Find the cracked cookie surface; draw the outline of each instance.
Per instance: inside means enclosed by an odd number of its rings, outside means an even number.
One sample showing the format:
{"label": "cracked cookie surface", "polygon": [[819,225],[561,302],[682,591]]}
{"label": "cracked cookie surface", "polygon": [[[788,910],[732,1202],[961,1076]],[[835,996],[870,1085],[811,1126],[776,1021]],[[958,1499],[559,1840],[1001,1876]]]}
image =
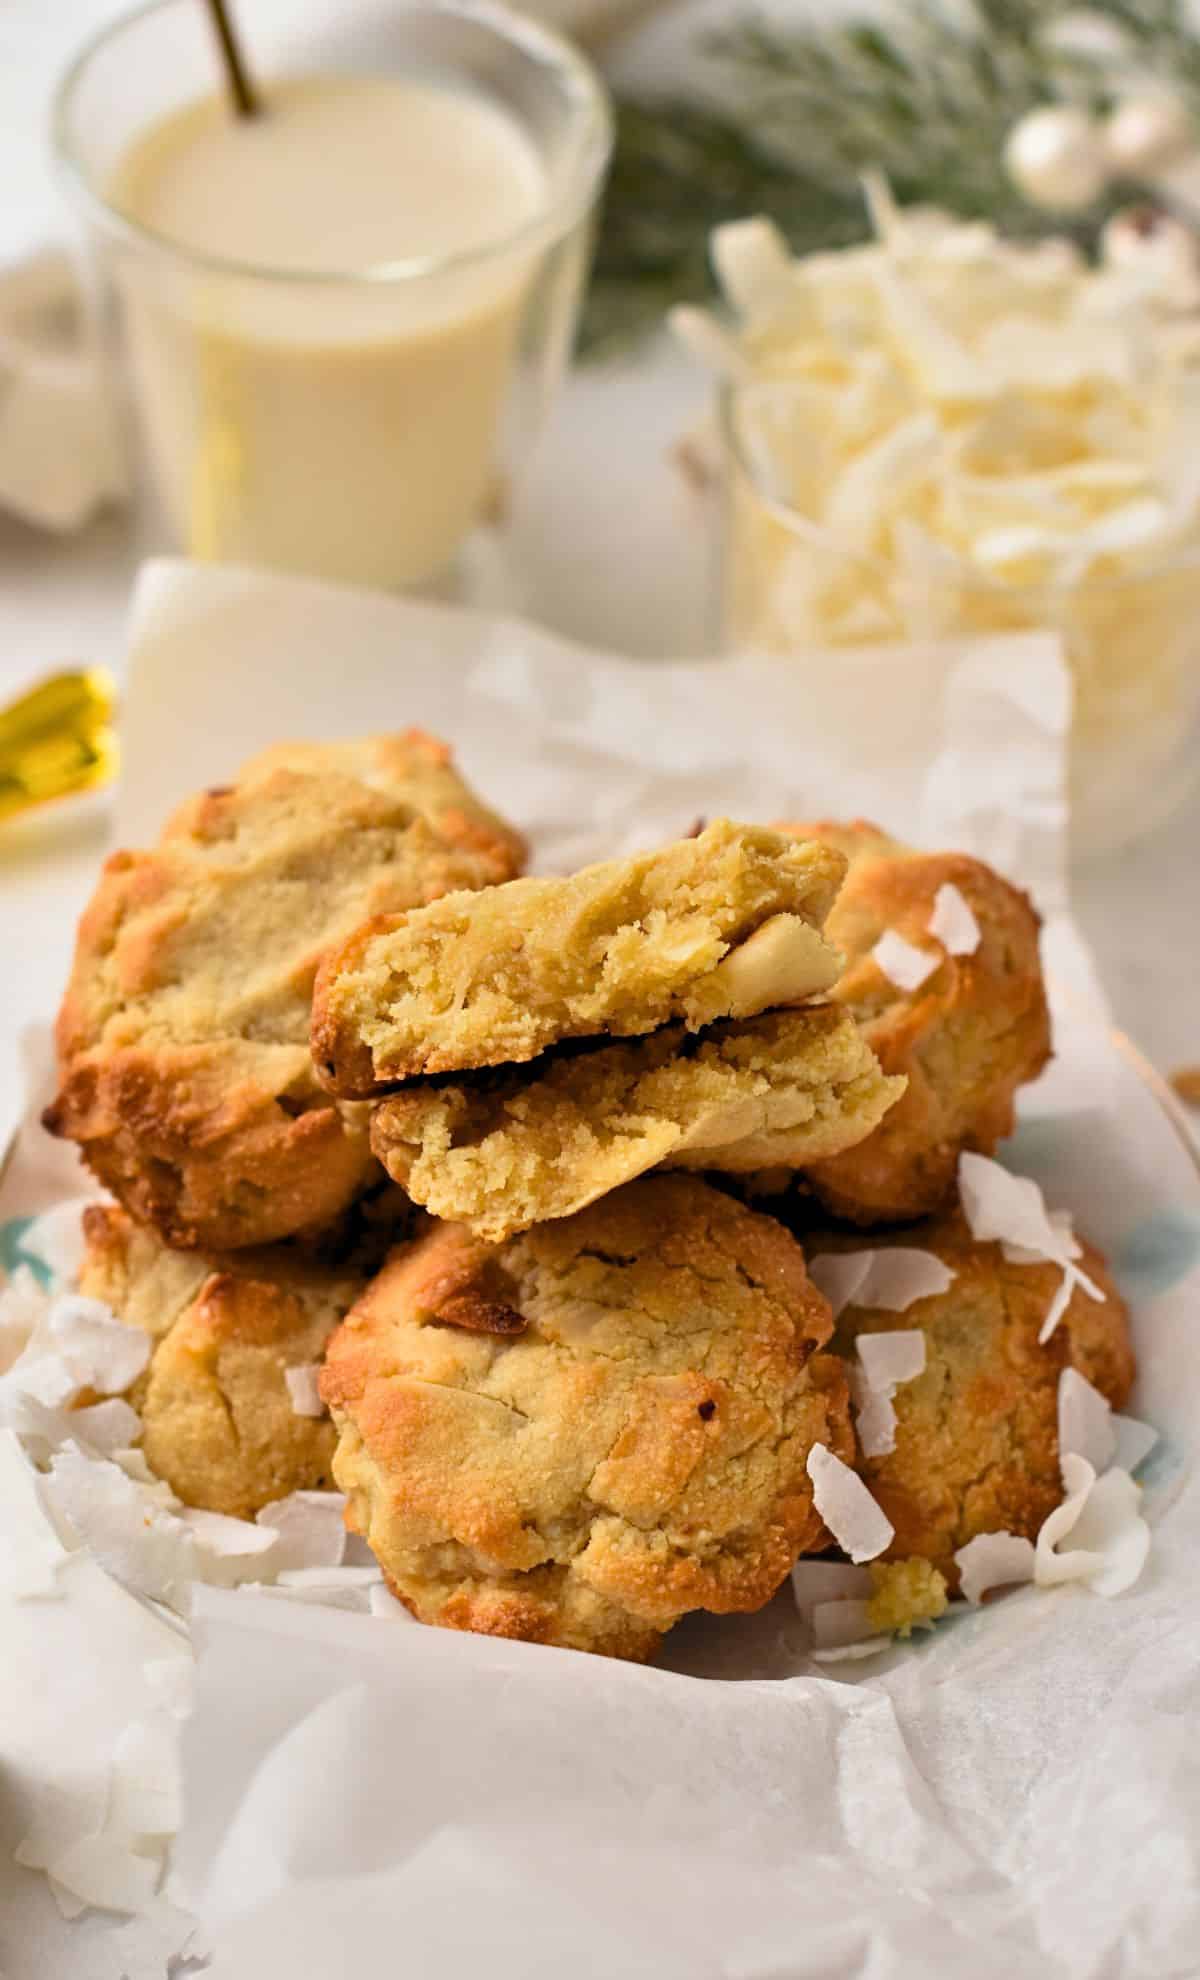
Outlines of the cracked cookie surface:
{"label": "cracked cookie surface", "polygon": [[52,1132],[77,1141],[93,1173],[143,1222],[153,1224],[172,1244],[228,1250],[322,1227],[338,1215],[374,1174],[364,1109],[333,1104],[314,1076],[308,1044],[312,984],[322,955],[369,915],[414,906],[452,890],[489,885],[519,871],[522,841],[472,796],[437,739],[414,732],[345,743],[280,745],[247,764],[233,785],[203,792],[176,812],[153,851],[114,853],[81,920],[72,971],[58,1020],[59,1093],[44,1119]]}
{"label": "cracked cookie surface", "polygon": [[886,1079],[849,1014],[826,1005],[720,1023],[690,1035],[682,1026],[664,1027],[647,1038],[541,1057],[527,1066],[499,1068],[460,1082],[422,1082],[382,1102],[371,1118],[372,1147],[391,1176],[430,1211],[495,1242],[541,1221],[566,1216],[647,1170],[662,1165],[745,1173],[776,1162],[794,1165],[839,1152],[867,1135],[903,1091],[903,1079]]}
{"label": "cracked cookie surface", "polygon": [[93,1204],[84,1214],[86,1247],[80,1291],[109,1305],[120,1319],[152,1335],[152,1360],[128,1396],[142,1416],[141,1448],[151,1469],[188,1505],[250,1519],[262,1506],[295,1490],[332,1488],[333,1425],[327,1417],[296,1414],[284,1371],[320,1362],[328,1336],[362,1289],[368,1273],[351,1262],[337,1268],[317,1263],[292,1247],[277,1246],[220,1257],[172,1250],[118,1208]]}
{"label": "cracked cookie surface", "polygon": [[818,1351],[830,1332],[829,1308],[808,1278],[801,1249],[781,1227],[693,1177],[657,1176],[635,1182],[576,1215],[488,1248],[460,1226],[442,1225],[390,1262],[366,1290],[330,1342],[321,1386],[339,1429],[333,1472],[348,1497],[348,1520],[367,1539],[399,1596],[422,1621],[634,1658],[648,1657],[665,1631],[687,1610],[748,1611],[766,1603],[800,1553],[830,1544],[814,1505],[805,1462],[814,1442],[851,1456],[846,1380],[840,1362]]}
{"label": "cracked cookie surface", "polygon": [[1044,1345],[1037,1338],[1062,1276],[1052,1263],[1018,1265],[1005,1261],[1000,1245],[976,1243],[958,1211],[893,1234],[851,1237],[812,1231],[805,1239],[808,1254],[903,1245],[935,1253],[956,1275],[949,1288],[898,1313],[849,1305],[838,1318],[832,1347],[849,1358],[861,1335],[921,1329],[926,1341],[926,1370],[895,1389],[895,1449],[889,1454],[857,1459],[858,1469],[896,1530],[886,1559],[921,1556],[940,1569],[953,1589],[959,1584],[953,1553],[979,1534],[1006,1531],[1034,1540],[1044,1519],[1062,1499],[1056,1404],[1060,1371],[1072,1365],[1118,1409],[1127,1399],[1135,1373],[1127,1310],[1098,1251],[1084,1242],[1080,1266],[1107,1295],[1099,1304],[1077,1287],[1056,1331]]}
{"label": "cracked cookie surface", "polygon": [[830,846],[805,844],[768,829],[717,821],[695,837],[633,858],[604,862],[562,879],[525,878],[476,896],[452,896],[421,909],[367,923],[325,960],[313,1001],[313,1057],[328,1089],[349,1098],[370,1096],[416,1076],[530,1060],[560,1040],[602,1035],[635,1036],[679,1020],[690,1028],[801,1001],[824,990],[838,975],[839,961],[819,932],[844,873],[843,857]]}
{"label": "cracked cookie surface", "polygon": [[[863,821],[846,825],[818,822],[786,826],[803,839],[820,839],[849,858],[848,876],[826,924],[827,937],[847,957],[844,973],[828,995],[854,1014],[885,1073],[907,1077],[908,1089],[871,1134],[852,1149],[806,1168],[806,1181],[832,1215],[864,1225],[914,1218],[937,1211],[953,1192],[958,1155],[966,1148],[989,1154],[1013,1128],[1015,1093],[1041,1070],[1050,1055],[1049,1017],[1039,957],[1039,920],[1028,898],[980,861],[963,854],[914,852]],[[956,886],[975,916],[982,939],[973,954],[950,954],[927,931],[940,887]],[[887,930],[938,957],[937,967],[916,990],[904,991],[888,979],[871,953]]]}

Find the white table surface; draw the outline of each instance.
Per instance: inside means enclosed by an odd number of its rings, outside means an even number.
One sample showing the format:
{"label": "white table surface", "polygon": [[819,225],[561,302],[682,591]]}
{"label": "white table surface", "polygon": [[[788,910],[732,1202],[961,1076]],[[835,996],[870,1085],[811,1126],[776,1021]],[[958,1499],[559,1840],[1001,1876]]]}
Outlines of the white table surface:
{"label": "white table surface", "polygon": [[[662,340],[627,361],[577,372],[546,435],[515,549],[522,574],[523,609],[559,632],[600,647],[646,657],[703,653],[710,554],[703,527],[667,456],[670,445],[700,403],[704,386]],[[1195,987],[1200,950],[1200,792],[1170,825],[1125,851],[1077,870],[1073,897],[1118,1020],[1162,1071],[1200,1062],[1200,1014]],[[110,517],[77,536],[56,540],[0,516],[0,695],[5,696],[58,664],[85,659],[120,667],[122,627],[135,555],[127,523]],[[105,804],[92,800],[7,826],[0,835],[0,1112],[17,1028],[53,1011],[67,962],[75,918],[105,842]],[[114,11],[113,0],[0,0],[0,257],[32,244],[56,221],[42,138],[48,89],[67,51],[97,18]],[[661,63],[661,30],[625,51],[624,68]]]}

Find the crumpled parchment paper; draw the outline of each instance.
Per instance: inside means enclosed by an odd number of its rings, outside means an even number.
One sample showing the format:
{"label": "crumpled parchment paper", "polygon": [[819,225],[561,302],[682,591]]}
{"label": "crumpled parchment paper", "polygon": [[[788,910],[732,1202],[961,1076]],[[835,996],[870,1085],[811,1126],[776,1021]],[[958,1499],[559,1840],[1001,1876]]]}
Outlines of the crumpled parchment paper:
{"label": "crumpled parchment paper", "polygon": [[[589,655],[514,623],[241,572],[150,566],[135,600],[119,841],[146,840],[179,797],[272,740],[422,723],[452,738],[470,776],[533,833],[538,865],[547,870],[686,830],[697,813],[871,815],[904,836],[981,852],[1031,889],[1046,914],[1060,1060],[1031,1096],[1008,1160],[1032,1174],[1110,1254],[1135,1311],[1142,1378],[1132,1406],[1164,1433],[1146,1474],[1155,1539],[1149,1570],[1131,1594],[1109,1603],[1075,1588],[1017,1594],[862,1667],[816,1674],[785,1590],[760,1618],[686,1621],[655,1670],[285,1603],[240,1590],[196,1591],[197,1706],[183,1736],[187,1808],[176,1864],[228,1980],[383,1971],[502,1980],[784,1980],[958,1975],[1039,1980],[1162,1980],[1200,1965],[1200,1752],[1190,1732],[1200,1700],[1200,1540],[1191,1456],[1200,1399],[1194,1322],[1200,1290],[1200,1189],[1193,1158],[1134,1067],[1117,1053],[1064,893],[1062,763],[1068,690],[1053,642],[1033,637],[771,665],[648,666]],[[13,1980],[110,1980],[162,1970],[164,1921],[58,1920],[31,1872],[0,1872],[0,1968]],[[0,1218],[27,1214],[66,1186],[27,1131],[0,1196]],[[45,1678],[65,1717],[97,1711],[48,1631]],[[6,1782],[22,1721],[20,1702],[0,1689],[0,1781]],[[109,1654],[79,1633],[79,1659]]]}

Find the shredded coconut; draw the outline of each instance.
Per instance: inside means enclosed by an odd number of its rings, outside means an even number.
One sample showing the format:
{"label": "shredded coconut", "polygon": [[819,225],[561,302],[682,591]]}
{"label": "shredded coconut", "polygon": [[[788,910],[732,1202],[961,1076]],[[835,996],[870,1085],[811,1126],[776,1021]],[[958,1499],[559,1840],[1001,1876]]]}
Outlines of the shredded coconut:
{"label": "shredded coconut", "polygon": [[1087,1459],[1097,1474],[1104,1472],[1116,1456],[1117,1438],[1111,1409],[1105,1397],[1075,1368],[1068,1366],[1061,1371],[1058,1386],[1058,1435],[1060,1460],[1069,1454]]}
{"label": "shredded coconut", "polygon": [[1131,1586],[1139,1577],[1150,1549],[1150,1530],[1140,1515],[1141,1490],[1127,1473],[1114,1467],[1098,1478],[1092,1465],[1080,1456],[1068,1454],[1061,1458],[1066,1497],[1041,1526],[1036,1545],[1035,1579],[1041,1587],[1077,1579],[1103,1596],[1115,1596]]}
{"label": "shredded coconut", "polygon": [[994,1588],[1028,1582],[1033,1579],[1035,1558],[1033,1542],[1004,1530],[978,1535],[955,1552],[954,1559],[960,1571],[960,1587],[963,1598],[977,1606],[986,1592]]}
{"label": "shredded coconut", "polygon": [[951,955],[967,955],[975,953],[981,942],[981,932],[974,913],[962,893],[953,883],[947,882],[939,887],[935,896],[934,908],[927,926],[928,931]]}
{"label": "shredded coconut", "polygon": [[821,1442],[810,1449],[807,1461],[807,1473],[813,1485],[814,1504],[837,1544],[855,1563],[862,1563],[881,1554],[895,1536],[893,1527],[859,1476]]}
{"label": "shredded coconut", "polygon": [[868,1567],[801,1557],[791,1571],[791,1584],[796,1604],[801,1613],[810,1613],[818,1605],[853,1599],[868,1599],[873,1586]]}
{"label": "shredded coconut", "polygon": [[871,952],[872,957],[885,977],[901,990],[908,992],[917,990],[939,967],[941,960],[939,955],[916,947],[894,931],[888,930],[878,940]]}
{"label": "shredded coconut", "polygon": [[346,1534],[344,1522],[345,1498],[341,1493],[302,1490],[262,1507],[257,1516],[258,1525],[272,1530],[276,1536],[274,1558],[277,1578],[294,1569],[339,1567],[345,1558]]}
{"label": "shredded coconut", "polygon": [[1115,1413],[1113,1420],[1116,1438],[1116,1452],[1112,1461],[1119,1468],[1131,1474],[1135,1472],[1161,1440],[1158,1432],[1151,1425],[1129,1416]]}
{"label": "shredded coconut", "polygon": [[942,1294],[953,1282],[955,1274],[936,1254],[917,1248],[898,1245],[853,1251],[822,1253],[808,1259],[809,1275],[831,1305],[835,1321],[848,1305],[900,1312],[922,1299]]}

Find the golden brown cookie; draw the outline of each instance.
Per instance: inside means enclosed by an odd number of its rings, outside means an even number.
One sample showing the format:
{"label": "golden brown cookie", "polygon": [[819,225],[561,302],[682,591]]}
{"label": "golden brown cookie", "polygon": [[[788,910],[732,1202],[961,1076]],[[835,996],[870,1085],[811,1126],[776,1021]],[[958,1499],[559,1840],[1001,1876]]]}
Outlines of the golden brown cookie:
{"label": "golden brown cookie", "polygon": [[334,1475],[348,1497],[348,1520],[367,1539],[398,1595],[422,1621],[640,1659],[689,1610],[752,1611],[767,1601],[800,1553],[829,1543],[814,1505],[805,1462],[815,1442],[851,1457],[846,1381],[838,1361],[816,1352],[830,1332],[829,1308],[808,1279],[800,1247],[779,1226],[693,1177],[645,1177],[581,1212],[489,1249],[459,1226],[443,1225],[388,1263],[330,1341],[321,1387],[339,1426]]}
{"label": "golden brown cookie", "polygon": [[58,1021],[59,1094],[44,1118],[50,1131],[78,1142],[90,1167],[139,1220],[154,1225],[172,1245],[232,1249],[319,1228],[337,1217],[373,1173],[365,1110],[333,1105],[314,1076],[308,1045],[312,983],[322,954],[371,914],[409,907],[454,889],[489,886],[518,870],[521,841],[468,793],[440,742],[415,731],[349,743],[279,747],[248,764],[235,783],[194,797],[171,819],[156,850],[113,854],[80,924],[74,963]]}
{"label": "golden brown cookie", "polygon": [[466,1224],[477,1235],[496,1242],[544,1220],[569,1215],[648,1169],[661,1165],[746,1173],[772,1163],[798,1164],[838,1152],[868,1134],[903,1091],[903,1080],[885,1079],[850,1015],[827,1004],[713,1025],[690,1035],[682,1025],[663,1027],[646,1038],[547,1053],[532,1062],[442,1081],[420,1081],[381,1103],[372,1117],[372,1147],[391,1176],[434,1215]]}
{"label": "golden brown cookie", "polygon": [[151,1230],[137,1225],[121,1208],[96,1205],[84,1212],[86,1251],[80,1290],[107,1303],[120,1319],[149,1333],[155,1342],[152,1359],[128,1397],[142,1415],[141,1447],[151,1469],[187,1504],[244,1518],[295,1490],[332,1488],[333,1426],[327,1416],[296,1413],[284,1371],[319,1363],[328,1337],[366,1283],[367,1273],[349,1265],[336,1269],[317,1264],[292,1247],[278,1246],[221,1257],[169,1250]]}
{"label": "golden brown cookie", "polygon": [[[1049,1018],[1038,952],[1039,920],[1027,897],[978,860],[958,853],[915,853],[864,822],[845,826],[821,822],[787,826],[803,839],[820,839],[850,859],[846,881],[825,927],[829,938],[847,956],[845,972],[829,995],[853,1013],[885,1073],[907,1077],[907,1091],[871,1134],[852,1149],[807,1167],[807,1183],[832,1215],[865,1225],[914,1218],[937,1210],[953,1191],[958,1156],[965,1148],[989,1154],[1012,1129],[1015,1092],[1041,1070],[1050,1054]],[[958,889],[976,918],[981,939],[974,954],[950,954],[927,931],[940,887],[948,884]],[[917,989],[905,992],[888,979],[871,953],[887,930],[939,956],[938,966]]]}
{"label": "golden brown cookie", "polygon": [[566,879],[522,879],[479,896],[458,896],[368,923],[325,960],[313,997],[313,1056],[329,1090],[350,1098],[376,1094],[417,1075],[527,1061],[565,1038],[642,1035],[672,1021],[691,1027],[801,1002],[835,980],[839,962],[819,933],[845,869],[841,856],[827,847],[799,844],[771,830],[720,820],[697,836],[654,852],[590,867]]}
{"label": "golden brown cookie", "polygon": [[1017,1265],[1005,1261],[1000,1245],[976,1243],[958,1210],[900,1232],[858,1238],[813,1232],[805,1240],[810,1259],[830,1250],[908,1246],[935,1253],[956,1273],[946,1292],[917,1301],[901,1314],[850,1305],[838,1317],[833,1346],[849,1358],[862,1335],[921,1328],[926,1342],[926,1370],[895,1389],[895,1449],[889,1454],[859,1459],[859,1469],[896,1530],[887,1558],[924,1557],[958,1587],[953,1553],[979,1534],[1004,1531],[1031,1539],[1062,1497],[1058,1439],[1057,1395],[1060,1371],[1070,1364],[1118,1408],[1126,1401],[1136,1372],[1125,1306],[1098,1251],[1084,1243],[1080,1266],[1107,1295],[1099,1304],[1077,1287],[1057,1330],[1044,1345],[1037,1339],[1062,1273],[1054,1264]]}

